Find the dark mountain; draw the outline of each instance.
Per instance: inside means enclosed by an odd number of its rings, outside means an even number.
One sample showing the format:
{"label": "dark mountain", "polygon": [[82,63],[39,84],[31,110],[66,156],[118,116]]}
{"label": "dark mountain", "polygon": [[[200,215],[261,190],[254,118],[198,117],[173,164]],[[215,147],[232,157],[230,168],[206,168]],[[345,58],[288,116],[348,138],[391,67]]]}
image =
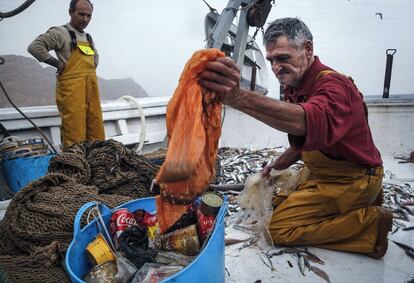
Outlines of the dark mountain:
{"label": "dark mountain", "polygon": [[[35,59],[22,56],[10,55],[2,55],[5,61],[4,65],[0,65],[0,80],[14,103],[18,106],[34,106],[55,105],[55,84],[56,80],[54,68],[50,67],[43,68]],[[110,79],[108,80],[98,77],[101,100],[113,100],[125,95],[130,95],[136,97],[147,97],[148,95],[144,89],[131,78],[119,79]],[[2,92],[0,94],[0,107],[12,107]]]}

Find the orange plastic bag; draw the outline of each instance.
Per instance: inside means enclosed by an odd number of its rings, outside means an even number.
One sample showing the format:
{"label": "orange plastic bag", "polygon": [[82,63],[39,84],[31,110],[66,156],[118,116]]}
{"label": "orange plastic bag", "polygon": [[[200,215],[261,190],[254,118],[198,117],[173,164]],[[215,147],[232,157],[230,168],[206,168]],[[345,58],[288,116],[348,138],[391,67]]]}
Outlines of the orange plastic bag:
{"label": "orange plastic bag", "polygon": [[187,208],[197,196],[201,195],[208,186],[215,172],[215,163],[217,155],[218,143],[221,133],[221,113],[222,105],[214,93],[201,88],[198,82],[199,74],[204,68],[207,62],[226,55],[218,49],[206,49],[195,52],[186,64],[180,78],[178,86],[167,107],[166,117],[167,121],[168,148],[165,160],[156,177],[156,181],[162,191],[156,199],[157,211],[157,218],[161,233],[165,232],[172,225],[186,212]]}

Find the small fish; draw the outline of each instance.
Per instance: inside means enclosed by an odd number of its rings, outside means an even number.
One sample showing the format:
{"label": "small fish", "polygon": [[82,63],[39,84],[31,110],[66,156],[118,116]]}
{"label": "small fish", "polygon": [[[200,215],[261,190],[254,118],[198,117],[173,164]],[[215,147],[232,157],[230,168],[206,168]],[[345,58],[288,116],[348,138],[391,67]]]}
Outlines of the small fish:
{"label": "small fish", "polygon": [[283,251],[281,250],[271,253],[266,254],[268,255],[268,257],[278,256],[283,254]]}
{"label": "small fish", "polygon": [[241,243],[247,240],[248,239],[242,240],[242,239],[226,238],[225,241],[225,246],[231,245],[239,243]]}
{"label": "small fish", "polygon": [[288,259],[287,262],[290,268],[293,268],[293,265]]}
{"label": "small fish", "polygon": [[410,230],[414,230],[414,226],[410,226],[408,227],[402,228],[402,230],[406,231]]}
{"label": "small fish", "polygon": [[410,257],[414,259],[414,248],[405,244],[395,241],[392,241],[401,248],[404,249],[406,254]]}
{"label": "small fish", "polygon": [[[266,253],[263,252],[259,254],[259,257],[264,264],[271,269],[272,273],[274,271],[276,271],[270,258]],[[264,257],[266,258],[268,263],[266,263],[264,259],[262,258]]]}
{"label": "small fish", "polygon": [[253,237],[250,238],[244,242],[244,244],[239,248],[237,249],[240,251],[245,248],[249,247],[253,245],[257,242],[257,241],[258,240]]}
{"label": "small fish", "polygon": [[225,266],[225,270],[229,277],[231,276],[227,268]]}
{"label": "small fish", "polygon": [[312,266],[310,267],[313,272],[317,275],[323,279],[327,282],[330,283],[330,280],[328,275],[327,274],[327,273],[315,266]]}
{"label": "small fish", "polygon": [[315,262],[319,264],[324,265],[325,263],[325,262],[321,260],[321,259],[311,252],[305,247],[305,251],[306,255],[310,258],[306,258],[309,260],[313,262]]}
{"label": "small fish", "polygon": [[412,215],[414,215],[414,214],[413,210],[406,206],[400,206],[401,208],[407,212]]}
{"label": "small fish", "polygon": [[303,256],[299,253],[297,254],[298,266],[300,271],[303,276],[305,276],[304,270],[305,266],[305,264]]}
{"label": "small fish", "polygon": [[411,201],[405,201],[401,202],[401,205],[406,206],[414,206],[414,200],[409,200]]}

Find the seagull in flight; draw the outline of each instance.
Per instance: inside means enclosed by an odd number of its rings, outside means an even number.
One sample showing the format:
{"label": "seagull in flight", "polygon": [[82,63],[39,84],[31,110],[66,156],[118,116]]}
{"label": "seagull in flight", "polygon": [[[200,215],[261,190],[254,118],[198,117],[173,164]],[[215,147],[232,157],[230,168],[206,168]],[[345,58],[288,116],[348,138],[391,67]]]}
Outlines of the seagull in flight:
{"label": "seagull in flight", "polygon": [[383,16],[381,12],[378,12],[374,14],[379,16],[382,21],[383,17]]}

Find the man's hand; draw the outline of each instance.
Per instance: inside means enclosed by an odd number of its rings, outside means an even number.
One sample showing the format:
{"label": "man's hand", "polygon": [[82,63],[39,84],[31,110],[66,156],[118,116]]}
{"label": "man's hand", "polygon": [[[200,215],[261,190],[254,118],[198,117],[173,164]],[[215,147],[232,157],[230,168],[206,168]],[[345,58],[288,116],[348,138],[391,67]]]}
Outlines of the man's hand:
{"label": "man's hand", "polygon": [[66,66],[67,65],[63,62],[58,61],[56,58],[52,57],[51,57],[46,60],[43,62],[51,66],[56,68],[57,70],[57,75],[60,75],[62,73]]}
{"label": "man's hand", "polygon": [[298,161],[301,157],[301,151],[293,149],[294,148],[289,148],[281,155],[275,160],[268,165],[263,168],[262,175],[264,178],[268,178],[270,173],[272,169],[278,170],[282,170],[286,169]]}
{"label": "man's hand", "polygon": [[240,77],[241,79],[240,71],[238,67],[233,60],[229,57],[220,57],[213,61],[207,63],[204,71],[200,73],[200,78],[199,82],[201,86],[213,91],[221,97],[224,104],[230,105],[234,104],[238,97],[240,92]]}
{"label": "man's hand", "polygon": [[268,178],[272,169],[278,170],[282,170],[287,168],[291,165],[286,164],[280,157],[278,158],[263,168],[262,175],[264,178]]}
{"label": "man's hand", "polygon": [[58,75],[62,74],[66,66],[66,64],[62,62],[59,62],[59,64],[57,68],[57,73]]}

